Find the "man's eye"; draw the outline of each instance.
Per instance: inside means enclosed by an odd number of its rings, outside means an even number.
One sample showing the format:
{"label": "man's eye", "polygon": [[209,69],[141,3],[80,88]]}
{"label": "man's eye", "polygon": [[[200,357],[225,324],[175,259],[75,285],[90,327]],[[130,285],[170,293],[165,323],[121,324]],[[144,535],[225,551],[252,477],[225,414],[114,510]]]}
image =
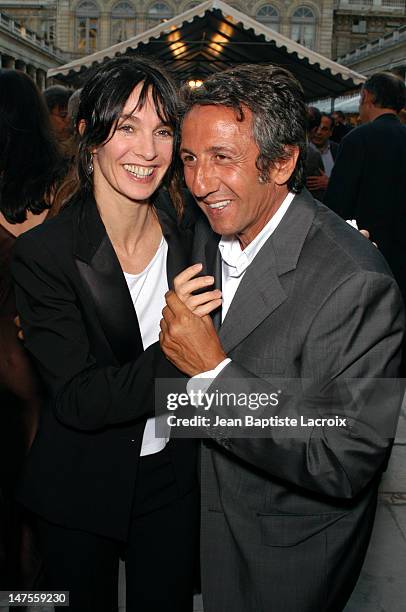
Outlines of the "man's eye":
{"label": "man's eye", "polygon": [[215,157],[216,157],[217,160],[223,161],[229,158],[225,155],[220,153],[217,153]]}
{"label": "man's eye", "polygon": [[181,157],[183,163],[190,163],[194,161],[194,157],[191,155],[183,155],[182,158]]}

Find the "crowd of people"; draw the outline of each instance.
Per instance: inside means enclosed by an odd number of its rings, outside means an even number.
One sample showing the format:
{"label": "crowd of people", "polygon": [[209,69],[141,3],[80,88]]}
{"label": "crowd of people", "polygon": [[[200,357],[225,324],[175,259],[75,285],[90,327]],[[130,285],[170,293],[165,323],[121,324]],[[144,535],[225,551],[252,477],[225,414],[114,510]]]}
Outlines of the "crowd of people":
{"label": "crowd of people", "polygon": [[[368,78],[361,89],[360,127],[351,128],[340,111],[329,115],[306,105],[300,83],[283,67],[245,65],[212,75],[198,89],[179,88],[161,66],[139,57],[123,57],[104,62],[76,91],[57,85],[41,93],[28,75],[14,70],[0,70],[0,399],[1,403],[0,590],[70,591],[70,609],[76,612],[114,612],[117,608],[119,558],[125,560],[127,612],[192,612],[194,593],[202,589],[205,612],[340,611],[345,607],[360,573],[373,526],[380,478],[389,458],[399,407],[398,386],[386,400],[384,430],[375,429],[374,379],[396,380],[405,373],[403,301],[406,297],[406,262],[403,251],[406,181],[406,130],[397,117],[406,104],[406,84],[393,74],[379,73]],[[283,399],[256,414],[280,419],[281,427],[269,428],[265,437],[245,430],[233,435],[231,422],[242,415],[237,403],[211,410],[212,422],[197,436],[176,436],[156,406],[156,381],[168,379],[205,392],[277,395]],[[343,427],[317,426],[288,430],[289,421],[320,420],[333,415],[346,423]],[[345,220],[354,220],[370,233],[371,242]],[[355,381],[350,400],[342,387],[348,379]],[[369,413],[359,406],[361,395],[370,397]]]}

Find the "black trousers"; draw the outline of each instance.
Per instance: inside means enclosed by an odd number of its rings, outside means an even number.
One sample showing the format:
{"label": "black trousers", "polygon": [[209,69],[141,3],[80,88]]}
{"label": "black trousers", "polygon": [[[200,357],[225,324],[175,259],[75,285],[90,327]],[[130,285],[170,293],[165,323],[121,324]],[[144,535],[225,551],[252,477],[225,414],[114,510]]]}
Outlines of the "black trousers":
{"label": "black trousers", "polygon": [[197,487],[189,493],[179,496],[170,455],[166,449],[159,453],[140,458],[132,516],[132,522],[127,542],[122,542],[81,531],[65,528],[38,518],[39,535],[44,564],[43,590],[66,590],[70,592],[70,605],[68,609],[75,612],[115,612],[118,608],[118,567],[120,556],[125,560],[126,572],[126,612],[191,612],[193,608],[193,585],[196,572],[198,552],[199,496]]}

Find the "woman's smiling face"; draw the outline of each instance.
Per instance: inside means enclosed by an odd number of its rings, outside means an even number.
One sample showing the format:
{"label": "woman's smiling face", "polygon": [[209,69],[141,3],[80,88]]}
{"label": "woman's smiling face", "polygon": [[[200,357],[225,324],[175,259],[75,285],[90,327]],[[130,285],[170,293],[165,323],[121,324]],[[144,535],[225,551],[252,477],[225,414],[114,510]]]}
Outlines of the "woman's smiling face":
{"label": "woman's smiling face", "polygon": [[117,127],[108,141],[93,151],[94,181],[95,193],[105,196],[109,194],[116,196],[121,195],[127,199],[139,202],[148,201],[162,181],[171,163],[173,152],[173,130],[170,125],[163,123],[157,112],[150,89],[142,108],[137,108],[140,93],[142,89],[143,83],[139,83],[128,98],[118,121]]}

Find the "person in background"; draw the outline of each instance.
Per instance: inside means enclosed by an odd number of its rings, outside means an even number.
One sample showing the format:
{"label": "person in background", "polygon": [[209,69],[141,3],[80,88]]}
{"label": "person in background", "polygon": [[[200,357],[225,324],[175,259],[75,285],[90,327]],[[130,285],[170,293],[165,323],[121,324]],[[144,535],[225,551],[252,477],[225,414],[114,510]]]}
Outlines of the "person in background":
{"label": "person in background", "polygon": [[[321,118],[321,113],[318,108],[311,106],[307,106],[307,136],[306,157],[304,171],[306,179],[309,177],[319,177],[323,175],[324,167],[320,152],[312,144],[312,139],[320,126]],[[325,192],[321,189],[314,188],[311,192],[314,197],[320,201]]]}
{"label": "person in background", "polygon": [[318,176],[307,176],[306,187],[312,192],[319,191],[319,200],[323,202],[329,179],[338,150],[338,145],[330,140],[332,134],[333,124],[332,116],[326,113],[321,113],[320,123],[316,131],[311,134],[311,146],[315,147],[321,156],[323,164],[323,169]]}
{"label": "person in background", "polygon": [[[404,300],[406,300],[406,253],[405,249],[406,219],[405,209],[406,197],[406,126],[401,124],[397,115],[406,103],[406,87],[402,79],[388,72],[381,72],[370,76],[365,82],[361,91],[359,113],[363,125],[351,131],[342,141],[330,180],[325,200],[325,204],[345,219],[355,219],[359,227],[367,228],[371,236],[387,260],[398,283]],[[401,375],[406,376],[406,356],[404,351]]]}
{"label": "person in background", "polygon": [[60,85],[55,85],[47,88],[43,93],[49,112],[52,128],[63,153],[65,157],[69,158],[71,154],[72,125],[68,110],[68,106],[69,100],[74,90],[72,90]]}
{"label": "person in background", "polygon": [[344,136],[352,130],[352,126],[346,123],[345,116],[343,112],[339,110],[332,112],[331,116],[332,116],[334,123],[333,132],[331,138],[332,141],[339,144]]}
{"label": "person in background", "polygon": [[192,612],[197,549],[199,496],[196,474],[196,445],[194,440],[169,440],[169,429],[160,437],[155,437],[154,379],[178,373],[163,356],[158,344],[159,324],[166,293],[175,275],[187,265],[191,231],[179,228],[177,213],[182,214],[181,182],[175,153],[178,139],[178,100],[175,85],[165,72],[150,60],[134,57],[118,57],[98,67],[81,91],[77,122],[79,138],[77,193],[53,220],[25,235],[16,244],[13,266],[16,295],[26,347],[33,357],[45,387],[46,401],[38,433],[29,455],[18,495],[22,503],[36,514],[44,565],[44,590],[70,590],[70,610],[77,612],[111,612],[117,609],[119,557],[126,561],[126,612]]}
{"label": "person in background", "polygon": [[32,79],[23,72],[2,69],[0,73],[0,407],[0,506],[1,523],[0,530],[0,589],[28,589],[33,587],[40,566],[35,549],[33,536],[28,519],[13,500],[15,485],[25,456],[35,435],[42,401],[42,391],[28,355],[17,337],[17,329],[12,321],[17,314],[10,269],[11,256],[17,237],[42,222],[47,217],[55,192],[65,173],[65,167],[52,131],[46,106],[43,98]]}

